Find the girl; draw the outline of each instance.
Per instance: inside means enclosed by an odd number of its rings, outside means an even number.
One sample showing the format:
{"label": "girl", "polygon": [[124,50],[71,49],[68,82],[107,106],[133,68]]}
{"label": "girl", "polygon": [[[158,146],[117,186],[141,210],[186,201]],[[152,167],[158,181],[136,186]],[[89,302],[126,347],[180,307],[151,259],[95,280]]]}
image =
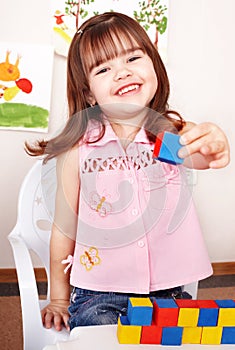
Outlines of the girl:
{"label": "girl", "polygon": [[[57,183],[56,206],[50,245],[51,267],[51,302],[42,312],[42,318],[47,329],[54,325],[58,331],[64,324],[69,330],[76,326],[116,323],[119,314],[125,314],[129,296],[184,297],[180,286],[208,277],[212,272],[195,211],[184,175],[184,166],[200,169],[225,167],[229,162],[229,146],[225,135],[219,127],[211,123],[194,124],[185,122],[180,115],[168,109],[169,84],[165,68],[156,49],[141,26],[134,20],[123,14],[111,12],[93,17],[83,23],[73,38],[68,55],[67,91],[69,110],[69,119],[63,131],[50,141],[38,141],[33,147],[26,143],[26,150],[31,156],[46,154],[45,162],[56,156],[57,162]],[[164,129],[181,135],[182,146],[178,155],[184,159],[184,165],[177,166],[159,162],[152,157],[156,134]],[[64,266],[61,262],[68,263],[66,270],[71,266],[71,275],[64,273]],[[70,284],[74,287],[69,302]]]}

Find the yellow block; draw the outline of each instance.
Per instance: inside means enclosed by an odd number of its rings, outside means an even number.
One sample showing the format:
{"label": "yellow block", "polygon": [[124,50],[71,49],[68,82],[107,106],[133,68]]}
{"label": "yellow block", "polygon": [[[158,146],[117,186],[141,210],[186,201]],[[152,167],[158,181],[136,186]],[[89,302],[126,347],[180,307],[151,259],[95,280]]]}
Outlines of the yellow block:
{"label": "yellow block", "polygon": [[201,343],[202,327],[185,327],[183,330],[182,340],[182,344],[199,344]]}
{"label": "yellow block", "polygon": [[235,326],[235,308],[220,308],[219,310],[218,321],[217,325],[220,326]]}
{"label": "yellow block", "polygon": [[118,340],[120,344],[140,344],[140,342],[142,326],[124,325],[121,322],[120,318],[119,316],[117,330],[117,334]]}
{"label": "yellow block", "polygon": [[152,303],[150,299],[151,298],[140,298],[130,297],[129,300],[130,302],[133,307],[138,306],[142,306],[153,307]]}
{"label": "yellow block", "polygon": [[213,345],[217,345],[221,344],[222,333],[223,327],[219,327],[218,326],[214,327],[203,327],[201,340],[201,344]]}
{"label": "yellow block", "polygon": [[180,308],[179,312],[178,321],[178,326],[187,327],[196,327],[198,323],[199,312],[199,308]]}

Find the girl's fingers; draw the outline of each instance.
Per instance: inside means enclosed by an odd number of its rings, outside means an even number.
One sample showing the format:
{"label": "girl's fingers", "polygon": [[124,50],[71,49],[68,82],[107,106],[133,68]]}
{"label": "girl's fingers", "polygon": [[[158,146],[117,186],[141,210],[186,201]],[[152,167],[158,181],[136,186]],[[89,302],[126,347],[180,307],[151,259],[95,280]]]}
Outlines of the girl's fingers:
{"label": "girl's fingers", "polygon": [[54,326],[58,332],[59,331],[62,329],[62,318],[60,314],[55,314],[54,317]]}
{"label": "girl's fingers", "polygon": [[180,138],[180,142],[182,146],[178,153],[179,157],[189,159],[192,155],[192,163],[193,165],[193,159],[197,159],[193,155],[197,153],[204,157],[204,159],[207,163],[210,168],[222,168],[228,165],[230,161],[229,143],[223,131],[215,124],[206,122],[193,126],[182,134]]}
{"label": "girl's fingers", "polygon": [[208,140],[209,136],[204,136],[187,145],[182,147],[179,151],[179,156],[183,158],[184,158],[193,154],[197,152],[199,152],[204,155],[214,155],[221,152],[225,151],[226,147],[226,146],[225,142],[220,140],[216,141],[212,141]]}
{"label": "girl's fingers", "polygon": [[207,135],[215,130],[215,126],[213,124],[209,123],[204,123],[193,126],[189,131],[188,131],[181,135],[180,139],[180,143],[183,145],[187,145],[197,140],[198,139],[202,138],[202,137]]}
{"label": "girl's fingers", "polygon": [[63,317],[63,321],[65,326],[67,330],[70,330],[70,328],[68,324],[69,316],[68,314],[64,314]]}
{"label": "girl's fingers", "polygon": [[49,305],[49,306],[44,308],[41,312],[42,321],[44,325],[47,328],[51,328],[53,325],[57,331],[61,331],[64,325],[68,331],[70,329],[68,323],[69,315],[67,311],[66,307],[59,308],[55,306]]}
{"label": "girl's fingers", "polygon": [[46,328],[50,328],[52,327],[52,323],[54,316],[52,312],[47,312],[44,317],[44,324]]}
{"label": "girl's fingers", "polygon": [[206,155],[218,154],[224,151],[225,149],[225,143],[221,141],[214,141],[216,142],[211,142],[207,144],[202,146],[199,151],[203,154]]}
{"label": "girl's fingers", "polygon": [[217,169],[222,168],[228,165],[230,161],[229,153],[230,152],[226,151],[219,154],[216,154],[216,155],[213,160],[209,163],[209,167],[215,169]]}
{"label": "girl's fingers", "polygon": [[184,146],[180,149],[178,155],[180,156],[178,157],[184,158],[189,156],[197,152],[200,152],[200,149],[207,144],[206,141],[205,137],[201,137],[203,138],[197,139],[193,142]]}

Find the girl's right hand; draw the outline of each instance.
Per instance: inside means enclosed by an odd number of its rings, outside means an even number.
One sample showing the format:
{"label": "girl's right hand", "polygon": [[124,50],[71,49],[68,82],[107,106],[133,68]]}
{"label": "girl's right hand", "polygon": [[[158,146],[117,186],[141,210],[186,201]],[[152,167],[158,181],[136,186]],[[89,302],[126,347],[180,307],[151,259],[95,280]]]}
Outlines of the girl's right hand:
{"label": "girl's right hand", "polygon": [[42,321],[45,327],[45,328],[50,329],[53,325],[57,331],[61,331],[63,327],[63,326],[68,330],[70,330],[68,323],[69,315],[68,311],[69,301],[67,300],[63,300],[57,299],[59,300],[51,300],[51,302],[44,308],[41,310]]}

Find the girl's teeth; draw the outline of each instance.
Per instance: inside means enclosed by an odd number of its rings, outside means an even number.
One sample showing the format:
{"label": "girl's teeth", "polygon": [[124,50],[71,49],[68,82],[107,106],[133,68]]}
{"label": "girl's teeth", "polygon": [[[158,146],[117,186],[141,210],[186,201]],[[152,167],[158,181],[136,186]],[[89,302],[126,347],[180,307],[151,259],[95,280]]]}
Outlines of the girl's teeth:
{"label": "girl's teeth", "polygon": [[118,94],[121,95],[128,92],[129,91],[131,91],[138,88],[138,85],[134,85],[127,87],[119,91]]}

